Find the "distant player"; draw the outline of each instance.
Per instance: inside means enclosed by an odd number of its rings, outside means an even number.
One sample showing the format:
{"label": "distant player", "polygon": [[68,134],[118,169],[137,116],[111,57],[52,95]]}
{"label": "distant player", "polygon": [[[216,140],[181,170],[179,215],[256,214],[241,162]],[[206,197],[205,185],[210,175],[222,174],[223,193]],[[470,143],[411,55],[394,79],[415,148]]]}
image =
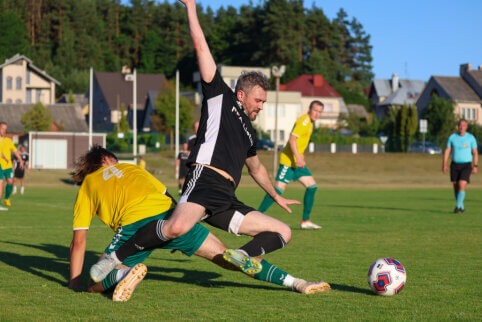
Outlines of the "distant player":
{"label": "distant player", "polygon": [[0,165],[2,170],[2,174],[0,176],[0,195],[3,190],[3,179],[6,178],[7,184],[5,190],[5,196],[3,202],[7,207],[11,206],[10,196],[13,190],[13,178],[14,176],[12,166],[12,151],[15,156],[19,162],[19,165],[22,170],[24,168],[24,164],[14,144],[11,139],[6,136],[7,130],[7,124],[4,122],[0,122],[0,149],[1,153],[0,158]]}
{"label": "distant player", "polygon": [[251,123],[263,108],[269,84],[265,76],[258,72],[243,73],[238,79],[235,92],[224,82],[213,58],[198,20],[195,0],[182,0],[186,7],[191,39],[196,52],[202,81],[203,100],[199,127],[196,140],[188,160],[189,169],[179,203],[170,218],[147,225],[132,237],[133,242],[126,244],[94,266],[98,278],[105,275],[123,259],[139,251],[136,246],[149,247],[160,245],[186,233],[197,223],[202,220],[211,225],[237,235],[245,235],[254,237],[238,249],[227,250],[224,255],[225,259],[235,264],[244,271],[253,269],[261,270],[261,264],[252,258],[283,248],[291,239],[291,231],[288,225],[274,218],[267,216],[244,204],[236,198],[235,191],[240,181],[243,168],[245,164],[251,176],[286,211],[291,212],[289,205],[300,203],[298,201],[285,199],[276,193],[265,167],[261,164],[256,151],[256,133]]}
{"label": "distant player", "polygon": [[176,160],[175,167],[175,172],[177,176],[178,180],[178,188],[179,196],[182,192],[182,187],[183,187],[188,168],[187,166],[187,162],[189,155],[188,147],[188,143],[184,142],[182,145],[182,149],[179,153]]}
{"label": "distant player", "polygon": [[30,172],[29,161],[29,155],[24,146],[20,146],[20,150],[19,154],[23,162],[24,166],[24,169],[20,168],[20,162],[15,157],[14,164],[14,173],[13,186],[13,190],[12,194],[16,194],[17,193],[17,189],[16,182],[18,178],[21,184],[20,193],[22,196],[24,193],[24,181],[25,171],[28,176]]}
{"label": "distant player", "polygon": [[[87,241],[87,233],[93,217],[97,215],[101,221],[117,232],[101,258],[117,249],[123,244],[138,230],[147,224],[160,218],[168,218],[172,213],[175,202],[168,194],[165,186],[150,174],[135,165],[127,164],[119,164],[115,155],[109,151],[96,145],[81,158],[72,175],[73,181],[81,185],[74,208],[73,225],[74,231],[71,246],[69,288],[79,289]],[[148,268],[142,263],[154,249],[149,248],[127,258],[103,280],[89,283],[88,292],[102,292],[115,286],[113,301],[127,301],[146,274]],[[221,255],[227,248],[221,241],[200,224],[196,224],[188,233],[164,244],[161,248],[179,250],[189,256],[194,254],[212,261],[224,268],[238,270],[224,260]],[[301,293],[310,294],[329,290],[330,286],[323,282],[309,282],[294,277],[265,261],[258,259],[264,267],[261,272],[249,275],[257,279],[285,286]]]}
{"label": "distant player", "polygon": [[[317,188],[316,182],[306,164],[304,157],[304,152],[309,143],[313,128],[313,124],[321,115],[324,106],[322,102],[316,100],[311,102],[308,113],[302,116],[296,121],[288,141],[283,151],[280,156],[280,164],[278,173],[276,178],[275,189],[281,195],[290,181],[298,181],[306,187],[303,206],[303,215],[301,223],[301,229],[311,230],[316,229],[320,229],[321,227],[313,223],[310,218],[311,213]],[[258,210],[263,213],[272,205],[273,199],[268,195],[266,195]]]}
{"label": "distant player", "polygon": [[456,202],[454,213],[462,213],[465,211],[464,202],[467,183],[470,183],[470,177],[471,173],[477,173],[478,169],[478,156],[477,143],[475,137],[471,134],[467,132],[468,125],[466,120],[460,120],[458,124],[458,133],[454,133],[449,137],[445,151],[444,150],[442,171],[445,174],[447,170],[447,164],[449,156],[451,154],[450,179],[453,185]]}
{"label": "distant player", "polygon": [[140,168],[145,170],[146,168],[146,162],[141,155],[139,158],[139,166]]}

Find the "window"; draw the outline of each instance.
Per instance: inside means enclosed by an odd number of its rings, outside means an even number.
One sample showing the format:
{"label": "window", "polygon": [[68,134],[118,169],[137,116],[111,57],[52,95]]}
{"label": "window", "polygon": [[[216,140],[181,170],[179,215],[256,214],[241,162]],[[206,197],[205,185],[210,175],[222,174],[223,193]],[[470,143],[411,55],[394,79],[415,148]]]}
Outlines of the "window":
{"label": "window", "polygon": [[21,89],[22,87],[22,81],[21,77],[17,77],[16,80],[16,89]]}
{"label": "window", "polygon": [[462,112],[461,113],[462,119],[466,119],[465,113],[466,109],[464,108],[462,108]]}
{"label": "window", "polygon": [[30,84],[30,71],[31,70],[27,69],[26,74],[26,84]]}
{"label": "window", "polygon": [[477,109],[472,109],[472,120],[476,120],[477,119],[476,110]]}
{"label": "window", "polygon": [[14,102],[18,104],[22,103],[20,99],[18,99]]}
{"label": "window", "polygon": [[28,88],[27,89],[26,103],[30,104],[31,102],[32,104],[32,89]]}
{"label": "window", "polygon": [[37,89],[36,92],[36,103],[40,102],[41,93],[41,89]]}
{"label": "window", "polygon": [[12,100],[11,99],[7,99],[6,103],[10,103],[8,104],[12,103]]}
{"label": "window", "polygon": [[279,141],[284,141],[285,139],[285,132],[284,130],[280,130],[279,133]]}
{"label": "window", "polygon": [[12,89],[12,77],[8,76],[10,77],[7,77],[7,89]]}
{"label": "window", "polygon": [[330,113],[334,112],[333,104],[324,103],[326,104],[324,104],[323,113]]}

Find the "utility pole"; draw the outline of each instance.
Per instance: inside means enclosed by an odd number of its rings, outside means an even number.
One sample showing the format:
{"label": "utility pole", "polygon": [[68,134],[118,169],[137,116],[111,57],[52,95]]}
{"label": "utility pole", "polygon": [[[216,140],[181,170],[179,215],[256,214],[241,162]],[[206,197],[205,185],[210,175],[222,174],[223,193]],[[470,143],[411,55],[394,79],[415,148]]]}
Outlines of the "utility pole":
{"label": "utility pole", "polygon": [[89,151],[91,147],[92,149],[93,143],[92,135],[93,127],[93,68],[91,65],[90,69],[89,94],[89,137],[88,135],[89,141],[88,139],[89,145]]}
{"label": "utility pole", "polygon": [[271,72],[272,70],[272,74],[276,79],[276,88],[275,111],[275,120],[274,141],[274,148],[273,171],[273,178],[277,177],[276,176],[278,160],[278,112],[279,92],[280,78],[281,78],[285,71],[285,65],[283,65],[279,67],[277,66],[273,66]]}

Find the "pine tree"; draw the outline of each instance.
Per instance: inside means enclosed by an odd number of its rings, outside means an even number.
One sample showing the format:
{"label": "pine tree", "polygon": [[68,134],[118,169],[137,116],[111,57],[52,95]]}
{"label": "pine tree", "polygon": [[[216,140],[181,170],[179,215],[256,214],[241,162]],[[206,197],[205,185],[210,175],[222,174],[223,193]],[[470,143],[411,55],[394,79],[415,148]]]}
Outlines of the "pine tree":
{"label": "pine tree", "polygon": [[27,112],[22,115],[21,121],[24,128],[24,132],[37,131],[50,131],[52,127],[53,121],[52,116],[49,110],[45,108],[41,102],[38,102]]}

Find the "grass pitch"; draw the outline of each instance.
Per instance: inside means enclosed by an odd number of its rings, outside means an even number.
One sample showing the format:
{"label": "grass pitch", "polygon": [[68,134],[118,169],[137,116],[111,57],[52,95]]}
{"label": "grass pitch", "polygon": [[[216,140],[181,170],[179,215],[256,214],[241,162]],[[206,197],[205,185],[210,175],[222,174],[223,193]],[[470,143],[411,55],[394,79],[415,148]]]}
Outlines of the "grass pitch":
{"label": "grass pitch", "polygon": [[[321,231],[299,231],[300,207],[294,208],[294,214],[287,214],[275,205],[267,213],[288,223],[293,228],[293,239],[285,248],[263,257],[294,276],[312,280],[324,280],[332,284],[332,292],[312,295],[302,295],[278,286],[251,279],[241,273],[226,271],[203,259],[161,250],[155,251],[145,263],[148,267],[148,274],[128,303],[113,303],[109,294],[103,295],[72,291],[66,288],[69,275],[69,246],[72,236],[72,210],[77,188],[61,181],[68,178],[64,172],[34,173],[29,180],[25,196],[12,196],[13,207],[0,215],[0,320],[75,320],[80,319],[121,320],[249,320],[389,320],[446,320],[450,319],[481,320],[481,258],[482,191],[476,183],[468,189],[465,214],[452,214],[455,200],[446,180],[443,189],[421,187],[410,189],[394,185],[381,189],[364,189],[351,186],[328,188],[321,182],[323,176],[315,174],[320,185],[313,213],[313,221],[324,226]],[[366,274],[372,262],[385,255],[401,260],[407,271],[407,283],[401,294],[390,297],[374,296],[367,285]],[[84,280],[86,284],[88,270],[111,240],[114,233],[95,218],[88,235]],[[257,207],[264,196],[260,189],[241,184],[237,196],[247,204]],[[230,247],[239,247],[250,238],[232,236],[220,230],[208,227]],[[288,186],[286,196],[301,200],[304,192],[295,184]],[[372,176],[362,172],[358,175],[364,180]]]}

